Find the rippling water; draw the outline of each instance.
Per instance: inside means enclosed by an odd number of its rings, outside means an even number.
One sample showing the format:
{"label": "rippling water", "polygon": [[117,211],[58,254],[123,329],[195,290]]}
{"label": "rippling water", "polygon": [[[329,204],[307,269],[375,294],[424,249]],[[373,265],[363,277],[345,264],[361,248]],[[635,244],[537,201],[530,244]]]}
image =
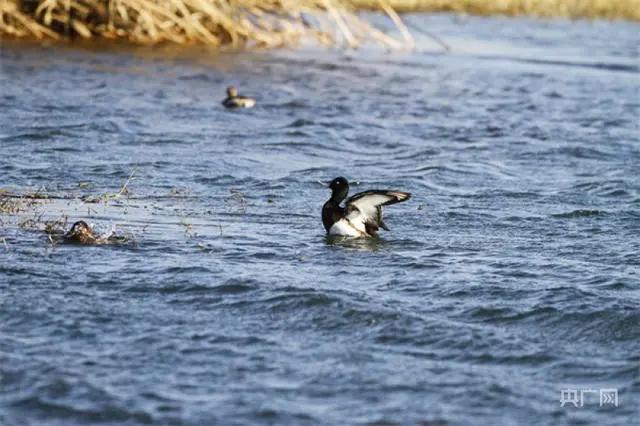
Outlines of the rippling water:
{"label": "rippling water", "polygon": [[[632,424],[638,421],[640,398],[640,182],[638,26],[631,24],[437,17],[408,16],[420,49],[414,53],[326,52],[307,48],[297,51],[215,54],[202,50],[172,52],[143,49],[107,51],[22,46],[6,42],[2,48],[0,185],[13,193],[36,192],[49,196],[24,212],[0,215],[0,374],[0,425],[161,424],[172,425],[259,424]],[[389,231],[380,240],[339,242],[325,240],[319,210],[329,194],[315,182],[340,175],[353,180],[352,192],[377,187],[412,191],[413,200],[386,209]],[[64,217],[88,220],[102,233],[114,228],[130,237],[129,244],[93,246],[52,245],[41,224]],[[225,86],[232,84],[259,99],[256,109],[230,112],[220,106]],[[583,407],[561,406],[562,389],[584,391]],[[435,33],[452,45],[452,53],[443,55],[419,28]],[[598,403],[600,389],[617,389],[619,406]],[[129,176],[128,193],[100,204],[85,201],[119,191]]]}

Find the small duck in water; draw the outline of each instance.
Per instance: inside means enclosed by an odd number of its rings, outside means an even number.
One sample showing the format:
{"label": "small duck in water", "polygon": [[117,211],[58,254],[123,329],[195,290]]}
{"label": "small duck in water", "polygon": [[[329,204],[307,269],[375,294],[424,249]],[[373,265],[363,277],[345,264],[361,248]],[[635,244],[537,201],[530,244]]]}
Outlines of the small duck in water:
{"label": "small duck in water", "polygon": [[238,95],[237,87],[232,86],[227,88],[227,98],[221,103],[227,108],[249,108],[253,107],[256,103],[255,99],[248,97]]}
{"label": "small duck in water", "polygon": [[78,221],[73,224],[71,228],[63,237],[64,241],[73,243],[84,244],[93,244],[97,243],[99,239],[93,234],[93,230],[86,222],[82,221]]}
{"label": "small duck in water", "polygon": [[67,243],[84,244],[99,244],[122,243],[127,243],[127,237],[116,236],[115,230],[108,234],[101,236],[96,236],[93,230],[86,222],[81,220],[74,223],[69,231],[62,236],[62,241]]}
{"label": "small duck in water", "polygon": [[356,194],[346,200],[344,208],[339,204],[347,197],[349,190],[349,182],[343,177],[338,177],[327,183],[320,182],[332,190],[331,198],[324,205],[322,211],[323,224],[328,235],[358,237],[375,237],[379,228],[389,230],[383,220],[383,206],[410,200],[411,194],[406,192],[387,190],[370,190]]}

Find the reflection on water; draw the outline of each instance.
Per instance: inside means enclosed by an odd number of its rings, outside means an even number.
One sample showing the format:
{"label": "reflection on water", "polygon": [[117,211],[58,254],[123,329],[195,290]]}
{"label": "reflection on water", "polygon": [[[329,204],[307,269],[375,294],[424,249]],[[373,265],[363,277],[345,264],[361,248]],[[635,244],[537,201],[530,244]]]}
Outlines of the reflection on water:
{"label": "reflection on water", "polygon": [[325,239],[326,243],[330,246],[334,246],[340,248],[354,249],[358,251],[369,252],[377,252],[385,249],[387,243],[381,237],[371,238],[354,238],[338,236],[326,236]]}
{"label": "reflection on water", "polygon": [[[416,52],[324,52],[310,47],[297,51],[216,54],[203,48],[55,49],[4,43],[1,50],[0,185],[13,194],[32,193],[32,199],[0,198],[0,269],[1,423],[12,424],[338,424],[429,424],[519,423],[533,417],[546,424],[581,423],[630,424],[637,414],[640,299],[637,276],[640,224],[637,25],[622,23],[545,21],[410,15],[407,20],[442,37],[453,47],[450,55],[418,32]],[[412,200],[385,213],[392,230],[375,239],[325,238],[319,212],[328,195],[316,182],[343,175],[353,182],[353,192],[374,188],[401,188],[414,194]],[[51,245],[44,222],[58,220],[68,225],[83,219],[101,233],[114,229],[129,239],[126,245]],[[613,409],[559,407],[561,388],[618,388],[621,405]],[[230,84],[257,97],[257,106],[249,110],[227,111],[220,104]]]}

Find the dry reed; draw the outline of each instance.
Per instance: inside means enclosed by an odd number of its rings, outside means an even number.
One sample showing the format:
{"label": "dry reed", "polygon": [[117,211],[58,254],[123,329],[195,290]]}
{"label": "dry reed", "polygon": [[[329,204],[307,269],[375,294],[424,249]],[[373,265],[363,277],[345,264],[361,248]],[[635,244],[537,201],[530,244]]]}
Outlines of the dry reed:
{"label": "dry reed", "polygon": [[414,12],[418,11],[431,12],[451,12],[459,14],[484,15],[496,15],[517,16],[522,15],[538,17],[558,17],[576,19],[617,19],[635,21],[640,21],[640,0],[347,0],[355,7],[361,9],[379,10],[384,4],[400,12]]}
{"label": "dry reed", "polygon": [[74,39],[115,39],[144,44],[170,42],[182,44],[197,43],[235,48],[258,47],[277,47],[299,43],[303,38],[312,37],[322,44],[332,46],[343,44],[355,48],[369,39],[395,47],[411,45],[412,39],[393,10],[389,8],[385,9],[397,25],[404,40],[397,40],[370,25],[367,21],[356,16],[348,1],[338,0],[95,0],[1,0],[0,5],[0,35],[25,38],[65,40]]}

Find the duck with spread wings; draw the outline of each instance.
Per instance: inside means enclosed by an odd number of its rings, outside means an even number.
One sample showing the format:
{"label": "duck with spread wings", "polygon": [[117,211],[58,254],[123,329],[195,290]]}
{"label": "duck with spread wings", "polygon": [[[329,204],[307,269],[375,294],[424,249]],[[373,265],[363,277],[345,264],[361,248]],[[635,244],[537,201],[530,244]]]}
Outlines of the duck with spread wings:
{"label": "duck with spread wings", "polygon": [[322,212],[322,220],[328,235],[356,237],[375,237],[379,229],[389,230],[383,219],[383,206],[394,204],[408,200],[412,196],[408,192],[388,190],[370,190],[356,194],[346,200],[344,208],[339,204],[347,197],[349,190],[349,182],[343,177],[338,177],[327,183],[322,183],[333,191],[331,197],[324,205]]}

